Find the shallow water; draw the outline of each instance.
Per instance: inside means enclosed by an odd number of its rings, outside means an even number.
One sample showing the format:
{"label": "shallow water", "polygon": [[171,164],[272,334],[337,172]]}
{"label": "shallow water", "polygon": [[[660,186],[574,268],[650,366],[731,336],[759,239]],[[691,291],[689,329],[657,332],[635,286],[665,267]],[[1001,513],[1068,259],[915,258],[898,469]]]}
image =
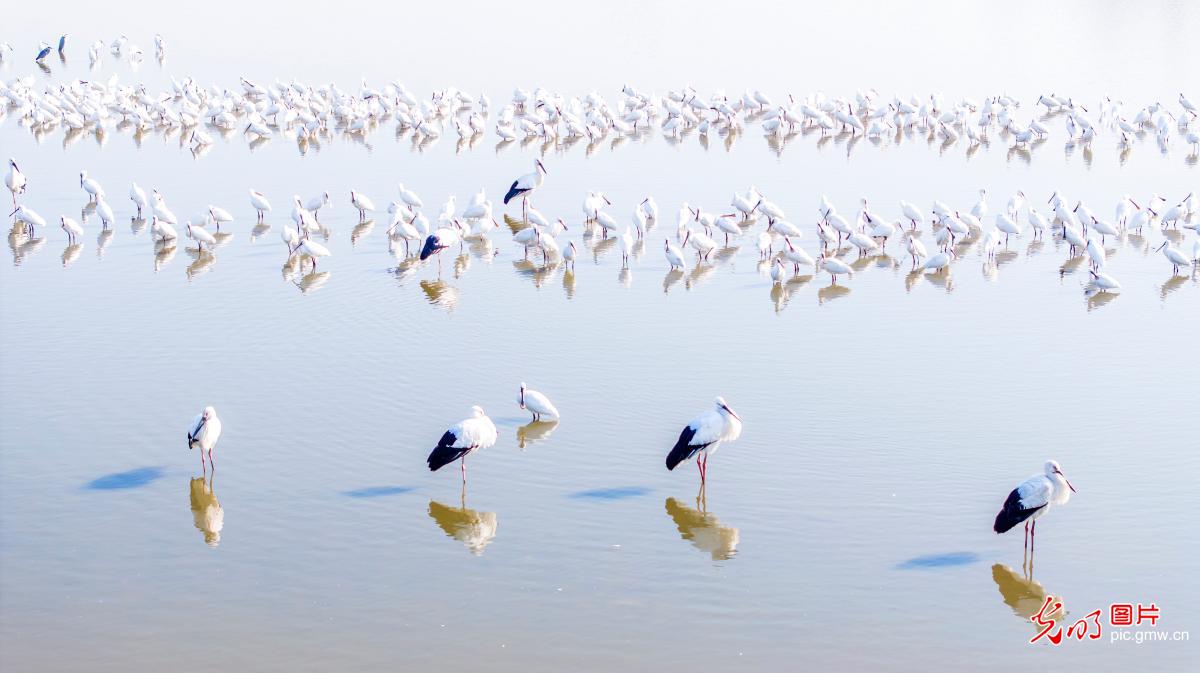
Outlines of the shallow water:
{"label": "shallow water", "polygon": [[[1196,630],[1200,597],[1195,577],[1196,390],[1191,346],[1200,324],[1200,280],[1194,272],[1172,276],[1158,227],[1106,243],[1122,294],[1084,296],[1085,269],[1054,236],[1013,238],[991,267],[969,246],[948,275],[913,275],[896,241],[833,287],[826,274],[799,278],[776,290],[758,265],[751,235],[707,269],[672,275],[660,250],[681,200],[715,210],[753,183],[805,227],[804,247],[815,255],[811,218],[822,192],[849,214],[863,195],[890,218],[902,198],[926,208],[935,198],[967,210],[986,186],[994,213],[1017,188],[1042,202],[1055,187],[1109,218],[1120,194],[1181,196],[1196,187],[1195,166],[1146,144],[1121,163],[1113,146],[1097,147],[1092,162],[1053,143],[1024,159],[999,149],[941,154],[923,139],[846,156],[844,145],[797,142],[779,154],[751,131],[735,152],[652,136],[614,151],[550,151],[538,209],[567,220],[582,254],[574,274],[525,262],[504,228],[441,264],[404,265],[386,247],[384,222],[361,228],[346,199],[354,187],[384,206],[400,180],[423,196],[429,213],[451,192],[460,200],[484,186],[493,199],[539,155],[537,145],[457,154],[451,137],[417,151],[385,130],[370,147],[339,140],[306,155],[278,139],[251,151],[237,138],[196,161],[169,139],[38,145],[10,121],[0,125],[0,141],[32,181],[26,201],[49,219],[81,210],[78,170],[85,168],[105,185],[121,222],[106,236],[93,215],[78,250],[53,226],[0,263],[0,662],[3,670],[601,670],[782,669],[798,659],[843,669],[928,670],[928,662],[970,670],[1044,666],[1186,670],[1195,657],[1191,643],[1028,645],[1041,595],[1062,596],[1073,619],[1115,601],[1157,602],[1165,630]],[[213,256],[156,255],[147,230],[135,231],[124,194],[131,179],[162,191],[181,219],[220,204],[238,217]],[[1049,457],[1058,459],[1080,493],[1041,520],[1032,580],[1023,577],[1019,531],[996,537],[990,524],[1006,493]],[[702,500],[694,467],[667,472],[661,462],[683,424],[721,393],[747,422],[741,439],[716,453]],[[606,192],[621,223],[646,194],[657,198],[663,217],[626,273],[614,244],[581,237],[579,204],[589,188]],[[287,272],[279,234],[292,192],[307,197],[326,188],[335,196],[320,277]],[[444,429],[475,404],[483,405],[501,429],[498,445],[472,458],[465,493],[455,468],[429,474],[423,460]],[[225,422],[210,486],[184,442],[187,423],[207,403]],[[520,380],[554,399],[563,421],[533,425],[515,402]],[[247,188],[267,192],[277,208],[255,238]]]}

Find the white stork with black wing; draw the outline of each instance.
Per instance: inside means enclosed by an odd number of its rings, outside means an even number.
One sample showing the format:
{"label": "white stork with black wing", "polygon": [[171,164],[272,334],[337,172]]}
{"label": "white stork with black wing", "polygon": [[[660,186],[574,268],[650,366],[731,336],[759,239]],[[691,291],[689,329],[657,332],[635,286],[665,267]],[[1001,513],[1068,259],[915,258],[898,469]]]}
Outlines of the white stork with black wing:
{"label": "white stork with black wing", "polygon": [[735,441],[740,435],[742,428],[742,422],[739,416],[728,406],[723,398],[718,396],[715,400],[715,407],[693,419],[682,431],[675,445],[666,458],[666,468],[671,471],[679,464],[695,455],[702,482],[706,480],[706,469],[707,457],[716,451],[722,441]]}
{"label": "white stork with black wing", "polygon": [[463,482],[466,478],[465,457],[475,451],[493,446],[497,440],[498,434],[495,425],[480,406],[472,406],[472,416],[454,425],[446,431],[428,457],[427,462],[431,471],[435,471],[448,464],[461,459],[461,467]]}
{"label": "white stork with black wing", "polygon": [[513,198],[521,197],[523,217],[527,218],[528,208],[528,199],[532,192],[542,185],[547,172],[540,160],[535,159],[535,171],[521,176],[512,183],[504,198],[504,204],[508,204]]}
{"label": "white stork with black wing", "polygon": [[1009,494],[1001,510],[997,515],[994,524],[994,531],[998,534],[1004,533],[1025,521],[1026,543],[1032,550],[1036,526],[1036,520],[1041,517],[1054,505],[1065,505],[1075,490],[1062,472],[1058,462],[1049,459],[1045,464],[1043,474],[1034,475],[1021,483]]}

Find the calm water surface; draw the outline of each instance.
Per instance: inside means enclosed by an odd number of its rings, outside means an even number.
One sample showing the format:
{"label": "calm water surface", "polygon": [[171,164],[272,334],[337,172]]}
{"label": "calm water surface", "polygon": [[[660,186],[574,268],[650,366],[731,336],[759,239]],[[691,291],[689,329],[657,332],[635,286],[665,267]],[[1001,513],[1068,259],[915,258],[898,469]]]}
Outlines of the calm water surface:
{"label": "calm water surface", "polygon": [[[417,151],[385,130],[368,146],[338,140],[306,155],[280,139],[251,150],[237,137],[196,161],[173,140],[112,135],[103,148],[88,136],[64,149],[56,137],[41,144],[10,120],[0,126],[0,143],[31,179],[27,203],[49,218],[80,213],[79,169],[104,183],[121,222],[106,236],[93,215],[78,250],[53,226],[39,243],[11,246],[0,274],[0,669],[16,671],[433,670],[781,670],[799,660],[849,670],[1068,668],[1189,670],[1196,661],[1194,644],[1068,643],[1056,648],[1027,645],[1043,594],[1059,595],[1074,618],[1118,600],[1158,602],[1166,630],[1200,629],[1195,536],[1197,449],[1193,340],[1200,327],[1200,279],[1170,273],[1157,228],[1109,242],[1109,270],[1126,288],[1117,296],[1084,297],[1086,270],[1057,239],[1013,238],[993,269],[968,247],[948,276],[914,276],[895,241],[837,286],[807,274],[773,290],[748,236],[706,270],[671,275],[660,248],[682,200],[717,211],[752,183],[806,227],[805,248],[815,254],[810,221],[822,192],[850,214],[861,196],[892,218],[902,198],[927,208],[934,198],[966,210],[985,186],[995,212],[1017,188],[1043,203],[1055,187],[1109,218],[1119,195],[1183,197],[1198,181],[1178,146],[1165,157],[1147,143],[1121,162],[1113,145],[1098,146],[1091,162],[1053,142],[1026,159],[994,146],[971,157],[917,140],[846,157],[845,146],[800,140],[778,153],[751,130],[736,152],[653,136],[614,151],[548,150],[539,210],[566,219],[582,254],[574,274],[526,262],[505,229],[438,266],[403,264],[386,246],[384,221],[358,228],[347,198],[354,187],[384,206],[402,180],[434,211],[444,198],[486,188],[493,200],[540,154],[537,145],[457,152],[452,137]],[[161,190],[181,219],[217,203],[238,216],[214,256],[157,254],[123,198],[131,180]],[[990,523],[1008,490],[1053,456],[1080,492],[1042,521],[1031,581],[1023,575],[1019,533],[996,537]],[[694,468],[667,473],[661,463],[680,426],[722,393],[747,422],[742,438],[715,455],[703,499]],[[622,223],[639,200],[653,194],[664,216],[626,273],[614,244],[582,238],[580,204],[587,189],[603,189]],[[332,191],[327,258],[318,277],[289,272],[279,235],[291,193],[310,194]],[[465,492],[455,469],[429,474],[423,460],[443,429],[481,404],[501,428],[498,445],[472,458]],[[224,419],[215,478],[207,484],[183,438],[189,420],[207,403]],[[564,415],[560,424],[530,424],[515,402],[520,380],[550,395]],[[256,237],[246,189],[266,191],[277,208]],[[151,61],[132,77],[160,84],[165,76]]]}

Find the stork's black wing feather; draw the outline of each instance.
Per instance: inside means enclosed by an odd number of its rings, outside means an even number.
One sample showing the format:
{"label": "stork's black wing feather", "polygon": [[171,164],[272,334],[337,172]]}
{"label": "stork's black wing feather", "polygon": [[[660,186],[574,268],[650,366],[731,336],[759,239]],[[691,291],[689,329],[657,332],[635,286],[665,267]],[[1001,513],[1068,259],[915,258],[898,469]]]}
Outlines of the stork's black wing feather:
{"label": "stork's black wing feather", "polygon": [[696,444],[690,443],[698,430],[690,425],[685,427],[675,445],[671,450],[666,458],[666,466],[668,470],[672,470],[679,464],[687,460],[712,443]]}
{"label": "stork's black wing feather", "polygon": [[511,199],[521,194],[528,190],[517,189],[518,181],[514,181],[510,187],[504,198],[504,204],[508,204]]}
{"label": "stork's black wing feather", "polygon": [[440,241],[436,234],[431,234],[426,239],[419,256],[419,259],[423,261],[435,253],[445,248],[445,246],[440,245]]}
{"label": "stork's black wing feather", "polygon": [[1045,504],[1032,508],[1024,508],[1021,504],[1021,496],[1015,488],[1008,496],[1001,510],[997,515],[994,524],[994,531],[998,534],[1006,532],[1027,519],[1039,510],[1046,506]]}
{"label": "stork's black wing feather", "polygon": [[452,446],[458,441],[458,437],[451,431],[446,431],[439,441],[438,445],[431,452],[427,460],[430,470],[435,471],[444,466],[457,460],[469,452],[471,447],[458,447]]}

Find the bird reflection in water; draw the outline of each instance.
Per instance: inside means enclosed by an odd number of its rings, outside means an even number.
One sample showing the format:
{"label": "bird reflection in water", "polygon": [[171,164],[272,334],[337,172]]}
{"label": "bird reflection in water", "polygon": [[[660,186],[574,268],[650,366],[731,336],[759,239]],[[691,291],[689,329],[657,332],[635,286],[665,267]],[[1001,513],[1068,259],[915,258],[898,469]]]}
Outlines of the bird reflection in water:
{"label": "bird reflection in water", "polygon": [[63,267],[65,268],[75,261],[80,255],[83,249],[83,243],[75,243],[67,246],[64,250],[61,257]]}
{"label": "bird reflection in water", "polygon": [[221,532],[223,528],[223,511],[214,491],[212,479],[207,479],[203,477],[192,478],[189,483],[189,496],[194,525],[202,534],[206,545],[214,548],[219,545]]}
{"label": "bird reflection in water", "polygon": [[575,294],[576,284],[575,272],[569,269],[564,272],[562,278],[563,288],[568,299],[573,299]]}
{"label": "bird reflection in water", "polygon": [[722,525],[716,517],[707,511],[705,494],[703,487],[696,499],[697,508],[693,508],[674,498],[668,498],[665,503],[666,511],[677,527],[682,538],[701,551],[709,553],[714,561],[730,560],[736,553],[739,540],[738,528]]}
{"label": "bird reflection in water", "polygon": [[430,304],[452,310],[456,307],[458,300],[458,290],[442,280],[430,281],[432,280],[422,280],[419,284],[427,299]]}
{"label": "bird reflection in water", "polygon": [[302,293],[307,294],[315,291],[323,286],[328,282],[331,272],[326,271],[320,272],[310,272],[301,277],[299,281],[293,281],[297,287]]}
{"label": "bird reflection in water", "polygon": [[[1048,594],[1043,586],[1032,577],[1032,556],[1027,554],[1020,573],[1005,564],[997,563],[992,566],[992,577],[998,588],[1004,603],[1023,621],[1030,623],[1035,632],[1038,628],[1030,619],[1041,610]],[[1064,605],[1061,613],[1063,618],[1069,614]],[[1056,601],[1061,601],[1061,596],[1056,596]]]}
{"label": "bird reflection in water", "polygon": [[191,279],[207,272],[216,260],[215,255],[207,251],[198,251],[185,246],[184,250],[186,254],[194,260],[186,269],[186,276]]}
{"label": "bird reflection in water", "polygon": [[824,304],[839,298],[845,297],[851,293],[851,289],[844,285],[833,284],[820,288],[817,292],[817,296],[819,304]]}
{"label": "bird reflection in water", "polygon": [[519,448],[524,449],[529,444],[548,439],[558,425],[558,421],[554,420],[540,421],[533,421],[517,428],[516,435]]}
{"label": "bird reflection in water", "polygon": [[684,278],[684,271],[672,267],[667,273],[663,281],[663,288],[664,294],[669,293],[670,289]]}
{"label": "bird reflection in water", "polygon": [[497,529],[497,513],[476,511],[465,506],[465,486],[464,488],[459,509],[431,500],[428,511],[430,516],[446,535],[463,543],[472,555],[480,556],[486,547],[495,537]]}

